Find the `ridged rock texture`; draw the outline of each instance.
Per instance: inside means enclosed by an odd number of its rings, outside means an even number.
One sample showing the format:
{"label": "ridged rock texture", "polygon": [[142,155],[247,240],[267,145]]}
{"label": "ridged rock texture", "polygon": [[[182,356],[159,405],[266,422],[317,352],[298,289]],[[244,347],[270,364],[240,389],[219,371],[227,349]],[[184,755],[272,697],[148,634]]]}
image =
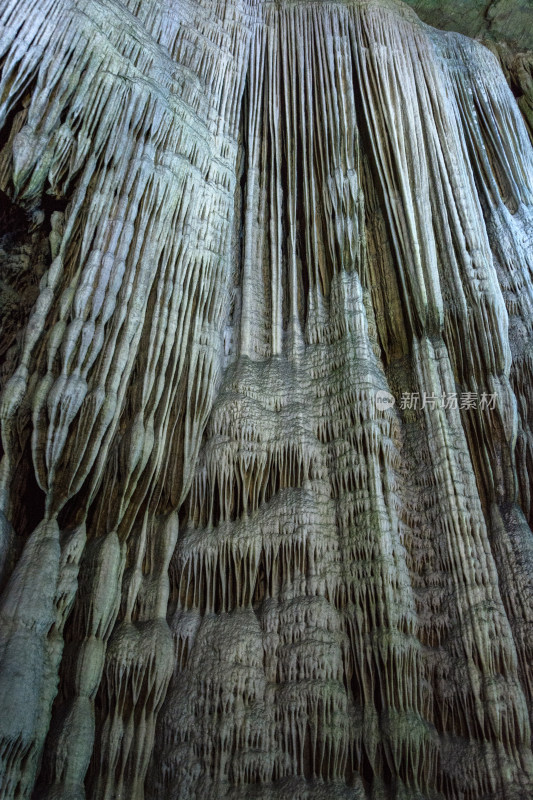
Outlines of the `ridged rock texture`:
{"label": "ridged rock texture", "polygon": [[0,795],[3,800],[242,800],[525,800],[533,797],[532,714],[533,601],[533,152],[527,125],[494,53],[477,41],[428,27],[400,0],[2,0],[0,49],[1,329],[1,404]]}
{"label": "ridged rock texture", "polygon": [[533,8],[531,0],[450,0],[407,0],[408,4],[414,8],[423,20],[437,27],[460,32],[478,38],[496,54],[520,108],[528,122],[529,126],[533,131],[533,22],[532,18]]}

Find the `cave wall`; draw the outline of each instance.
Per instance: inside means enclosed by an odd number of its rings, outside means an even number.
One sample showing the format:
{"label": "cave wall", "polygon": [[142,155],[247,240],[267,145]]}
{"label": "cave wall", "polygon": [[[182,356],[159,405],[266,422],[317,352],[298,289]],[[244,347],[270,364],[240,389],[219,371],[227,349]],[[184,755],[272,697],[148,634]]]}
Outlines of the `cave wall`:
{"label": "cave wall", "polygon": [[533,794],[531,743],[533,371],[533,153],[524,102],[519,106],[501,65],[504,46],[516,59],[516,40],[490,46],[429,27],[398,0],[347,0],[343,2],[40,0],[4,0],[0,9],[0,188],[3,193],[2,282],[0,541],[0,795],[4,798],[178,800],[189,798],[329,798],[426,800],[524,800]]}
{"label": "cave wall", "polygon": [[405,0],[413,8],[422,20],[438,28],[458,32],[481,41],[494,52],[506,77],[508,83],[526,120],[531,135],[533,135],[533,26],[531,18],[532,10],[530,0],[471,0],[460,2],[453,0]]}

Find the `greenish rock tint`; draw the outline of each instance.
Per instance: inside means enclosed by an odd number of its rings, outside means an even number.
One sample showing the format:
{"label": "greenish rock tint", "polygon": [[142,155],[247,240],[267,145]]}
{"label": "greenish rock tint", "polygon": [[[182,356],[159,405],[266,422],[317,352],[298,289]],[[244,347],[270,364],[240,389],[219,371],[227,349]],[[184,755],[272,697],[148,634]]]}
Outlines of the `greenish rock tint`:
{"label": "greenish rock tint", "polygon": [[413,7],[422,20],[433,26],[446,30],[458,32],[481,41],[496,54],[529,128],[530,134],[533,138],[533,30],[531,0],[468,0],[461,2],[454,0],[405,0],[409,5]]}
{"label": "greenish rock tint", "polygon": [[438,28],[456,31],[473,38],[489,37],[509,43],[516,48],[533,49],[533,29],[531,23],[531,5],[529,0],[459,0],[405,0],[413,8],[422,20]]}
{"label": "greenish rock tint", "polygon": [[533,152],[526,122],[531,120],[531,12],[521,3],[416,3],[424,22],[400,0],[2,0],[0,7],[0,265],[0,421],[0,796],[5,800],[529,800],[533,795],[531,733],[533,689]]}

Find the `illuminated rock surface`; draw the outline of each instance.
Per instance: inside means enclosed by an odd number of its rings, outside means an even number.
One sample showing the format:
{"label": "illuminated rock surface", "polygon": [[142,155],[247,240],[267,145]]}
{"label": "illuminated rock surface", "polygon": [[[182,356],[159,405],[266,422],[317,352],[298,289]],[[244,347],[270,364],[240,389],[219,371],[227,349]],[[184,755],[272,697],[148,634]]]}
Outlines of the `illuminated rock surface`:
{"label": "illuminated rock surface", "polygon": [[[3,193],[0,508],[0,795],[3,799],[92,800],[254,800],[525,800],[532,797],[533,517],[533,152],[527,128],[529,57],[524,54],[520,111],[494,54],[480,43],[428,27],[397,0],[314,2],[251,0],[3,0],[0,15],[0,188]],[[492,48],[499,55],[512,45],[502,40]],[[388,391],[396,404],[377,403]]]}

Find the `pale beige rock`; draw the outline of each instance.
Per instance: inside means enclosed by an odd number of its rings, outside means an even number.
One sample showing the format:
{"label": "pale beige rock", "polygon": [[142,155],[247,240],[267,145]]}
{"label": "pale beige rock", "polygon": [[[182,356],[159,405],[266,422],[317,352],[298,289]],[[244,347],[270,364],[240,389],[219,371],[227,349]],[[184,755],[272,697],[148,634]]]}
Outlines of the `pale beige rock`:
{"label": "pale beige rock", "polygon": [[[0,252],[9,273],[0,295],[7,309],[1,360],[0,556],[3,564],[0,604],[0,794],[8,800],[218,799],[525,800],[533,795],[532,711],[533,229],[533,152],[529,135],[530,62],[503,42],[481,43],[430,28],[398,0],[164,0],[3,0],[0,9],[0,188],[10,198],[7,219],[21,222]],[[440,401],[455,395],[488,400],[483,406]],[[523,94],[516,103],[497,59]],[[426,396],[422,409],[400,400]]]}

